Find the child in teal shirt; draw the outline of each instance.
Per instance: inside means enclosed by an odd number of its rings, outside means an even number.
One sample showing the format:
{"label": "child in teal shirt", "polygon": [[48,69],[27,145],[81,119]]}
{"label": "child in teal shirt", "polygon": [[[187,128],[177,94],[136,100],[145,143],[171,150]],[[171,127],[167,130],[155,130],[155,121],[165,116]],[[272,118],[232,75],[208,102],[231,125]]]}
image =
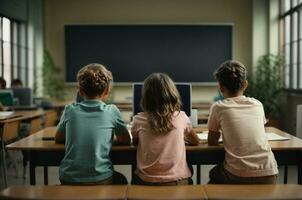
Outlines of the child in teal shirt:
{"label": "child in teal shirt", "polygon": [[66,106],[58,125],[55,140],[58,143],[65,143],[65,155],[60,165],[59,172],[59,178],[62,184],[127,184],[126,178],[121,174],[114,171],[109,156],[113,140],[117,143],[130,144],[130,138],[129,133],[118,109],[115,105],[108,105],[103,102],[108,96],[111,88],[111,84],[113,80],[111,72],[103,66],[99,64],[89,64],[81,69],[77,74],[77,78],[79,85],[79,93],[84,99],[84,101]]}

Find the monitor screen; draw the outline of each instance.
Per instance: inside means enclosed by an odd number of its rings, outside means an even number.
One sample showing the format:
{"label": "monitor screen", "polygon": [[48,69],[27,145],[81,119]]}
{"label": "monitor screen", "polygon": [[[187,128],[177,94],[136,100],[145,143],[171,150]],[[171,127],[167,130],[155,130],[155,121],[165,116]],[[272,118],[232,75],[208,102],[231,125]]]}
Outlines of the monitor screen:
{"label": "monitor screen", "polygon": [[[181,98],[182,104],[182,109],[186,114],[187,116],[191,116],[191,110],[192,106],[191,99],[191,95],[192,91],[191,84],[187,83],[176,83],[176,88],[177,88]],[[140,112],[142,112],[142,108],[141,108],[140,104],[142,93],[143,83],[134,83],[133,86],[133,115],[135,115]]]}
{"label": "monitor screen", "polygon": [[8,89],[4,89],[6,90],[0,90],[0,103],[1,101],[2,105],[7,106],[13,106],[14,102],[13,97],[13,91]]}
{"label": "monitor screen", "polygon": [[18,103],[18,105],[25,106],[32,106],[33,104],[33,100],[32,89],[30,88],[12,88],[14,98],[16,98]]}

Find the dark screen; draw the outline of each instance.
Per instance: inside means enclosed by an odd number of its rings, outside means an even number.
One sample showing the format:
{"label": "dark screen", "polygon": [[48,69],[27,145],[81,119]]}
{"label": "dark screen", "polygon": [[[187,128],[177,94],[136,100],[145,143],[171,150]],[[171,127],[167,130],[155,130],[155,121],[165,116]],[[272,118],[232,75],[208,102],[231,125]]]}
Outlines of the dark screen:
{"label": "dark screen", "polygon": [[[184,111],[185,112],[187,116],[191,116],[191,84],[188,84],[176,83],[176,87],[180,95],[182,103],[182,111]],[[142,93],[143,84],[141,83],[134,83],[133,86],[133,115],[135,115],[139,112],[142,112],[142,108],[141,108],[140,104]]]}
{"label": "dark screen", "polygon": [[174,81],[181,82],[214,82],[213,73],[218,66],[224,61],[232,58],[232,26],[228,25],[66,25],[65,30],[66,56],[66,82],[76,82],[76,74],[80,68],[90,63],[100,63],[105,65],[112,71],[115,82],[142,82],[145,77],[152,73],[157,72],[167,73]]}
{"label": "dark screen", "polygon": [[22,106],[31,106],[33,104],[33,100],[32,89],[30,88],[10,88],[12,89],[14,98],[17,98],[18,100],[18,104]]}

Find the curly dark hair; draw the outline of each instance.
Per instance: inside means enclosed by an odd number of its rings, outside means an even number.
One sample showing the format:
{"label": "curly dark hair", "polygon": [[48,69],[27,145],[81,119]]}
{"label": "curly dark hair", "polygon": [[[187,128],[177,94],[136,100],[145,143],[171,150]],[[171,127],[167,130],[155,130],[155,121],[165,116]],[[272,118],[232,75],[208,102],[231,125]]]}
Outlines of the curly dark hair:
{"label": "curly dark hair", "polygon": [[244,81],[246,80],[247,76],[247,71],[245,67],[242,63],[233,60],[229,60],[221,64],[214,74],[215,77],[218,82],[222,85],[227,88],[230,93],[235,94],[241,89],[242,89],[244,85]]}
{"label": "curly dark hair", "polygon": [[151,129],[156,133],[167,133],[175,128],[172,123],[172,117],[176,110],[180,112],[182,103],[180,98],[179,93],[174,83],[171,78],[167,75],[163,73],[153,73],[146,78],[144,82],[142,94],[141,105],[144,111],[147,115],[147,119]]}
{"label": "curly dark hair", "polygon": [[84,92],[87,97],[91,98],[102,95],[106,88],[109,87],[113,80],[112,74],[108,69],[107,71],[106,67],[100,64],[96,63],[92,63],[87,65],[81,69],[79,71],[77,75],[77,79],[80,89]]}

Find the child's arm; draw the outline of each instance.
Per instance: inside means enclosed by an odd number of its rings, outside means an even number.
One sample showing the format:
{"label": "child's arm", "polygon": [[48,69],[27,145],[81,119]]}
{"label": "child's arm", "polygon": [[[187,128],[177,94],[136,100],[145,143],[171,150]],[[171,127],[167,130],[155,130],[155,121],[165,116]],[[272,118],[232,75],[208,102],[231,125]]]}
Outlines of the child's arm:
{"label": "child's arm", "polygon": [[189,144],[193,145],[197,145],[201,142],[200,141],[196,133],[192,128],[191,130],[186,136],[185,140],[189,142]]}
{"label": "child's arm", "polygon": [[68,120],[69,117],[68,116],[69,105],[67,105],[67,107],[66,105],[62,114],[59,122],[57,126],[57,129],[55,137],[55,143],[62,144],[66,143],[65,142],[65,136],[66,124]]}
{"label": "child's arm", "polygon": [[213,146],[218,145],[218,143],[221,133],[218,131],[213,131],[209,130],[208,135],[208,145]]}
{"label": "child's arm", "polygon": [[133,144],[136,145],[138,144],[138,134],[136,130],[132,127],[131,129],[132,141]]}
{"label": "child's arm", "polygon": [[208,133],[208,145],[212,146],[217,145],[218,145],[219,140],[221,133],[219,130],[221,129],[218,114],[218,108],[216,103],[211,106],[208,120],[208,124],[207,124],[209,132]]}
{"label": "child's arm", "polygon": [[65,134],[61,132],[58,130],[56,132],[55,139],[55,143],[60,144],[64,144],[65,142]]}

